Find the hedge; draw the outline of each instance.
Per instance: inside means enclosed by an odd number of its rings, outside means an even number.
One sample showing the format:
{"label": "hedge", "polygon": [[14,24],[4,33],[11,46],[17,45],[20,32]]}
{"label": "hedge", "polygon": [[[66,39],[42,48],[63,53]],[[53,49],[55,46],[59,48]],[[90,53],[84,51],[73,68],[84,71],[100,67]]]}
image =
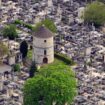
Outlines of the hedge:
{"label": "hedge", "polygon": [[22,25],[27,28],[33,31],[33,30],[37,31],[37,30],[40,26],[45,25],[45,27],[47,27],[51,32],[56,33],[57,33],[57,30],[55,25],[53,21],[49,19],[46,19],[38,23],[34,26],[33,26],[30,24],[24,22],[20,20],[16,20],[15,19],[14,24],[18,25]]}
{"label": "hedge", "polygon": [[67,55],[55,52],[54,55],[54,57],[65,62],[67,65],[75,65],[75,62],[68,57]]}
{"label": "hedge", "polygon": [[33,26],[29,24],[23,22],[19,20],[15,20],[14,24],[18,25],[16,24],[22,25],[27,28],[31,30],[33,30]]}

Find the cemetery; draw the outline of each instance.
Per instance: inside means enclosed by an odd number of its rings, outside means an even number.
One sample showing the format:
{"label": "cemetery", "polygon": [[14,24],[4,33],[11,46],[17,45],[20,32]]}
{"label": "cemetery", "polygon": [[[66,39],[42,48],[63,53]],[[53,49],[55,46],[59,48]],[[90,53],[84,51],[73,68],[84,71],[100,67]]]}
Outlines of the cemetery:
{"label": "cemetery", "polygon": [[[73,101],[72,105],[105,105],[105,32],[103,22],[102,20],[105,20],[103,14],[103,19],[101,16],[101,27],[97,26],[98,23],[93,21],[98,19],[93,19],[92,23],[85,18],[83,18],[87,4],[92,3],[96,0],[26,0],[0,0],[0,105],[23,105],[24,101],[24,95],[23,90],[25,82],[29,79],[30,75],[29,73],[29,69],[32,60],[35,61],[38,68],[45,70],[51,67],[51,69],[60,68],[62,66],[66,67],[70,69],[75,73],[75,77],[77,81],[77,93]],[[3,33],[3,31],[6,27],[11,25],[16,26],[13,30],[15,30],[17,37],[15,37],[11,40],[9,36]],[[25,46],[26,54],[23,54],[20,49],[20,47],[23,41],[25,41],[27,45]],[[40,30],[33,32],[34,28]],[[56,26],[56,30],[52,28]],[[99,11],[100,17],[102,14]],[[68,61],[71,64],[68,66]],[[42,68],[39,67],[43,64]],[[49,23],[49,20],[53,21]],[[64,61],[67,62],[67,64],[64,63]],[[57,105],[54,102],[53,105]],[[65,105],[69,105],[66,102]],[[44,103],[39,105],[45,105]],[[6,32],[11,32],[11,30]],[[55,60],[53,59],[55,55]]]}

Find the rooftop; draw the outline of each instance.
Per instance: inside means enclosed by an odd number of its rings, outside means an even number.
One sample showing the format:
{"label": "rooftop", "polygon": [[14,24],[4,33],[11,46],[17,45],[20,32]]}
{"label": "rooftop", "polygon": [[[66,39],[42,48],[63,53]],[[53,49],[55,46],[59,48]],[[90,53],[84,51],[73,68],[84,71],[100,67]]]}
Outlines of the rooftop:
{"label": "rooftop", "polygon": [[44,26],[41,26],[34,34],[34,36],[41,38],[48,38],[53,37],[53,33],[48,29]]}

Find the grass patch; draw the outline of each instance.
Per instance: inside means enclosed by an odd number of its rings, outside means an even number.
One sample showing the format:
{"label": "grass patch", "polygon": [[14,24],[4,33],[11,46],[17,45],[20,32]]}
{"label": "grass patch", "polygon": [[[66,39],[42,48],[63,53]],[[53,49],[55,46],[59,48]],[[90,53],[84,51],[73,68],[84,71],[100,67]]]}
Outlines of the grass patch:
{"label": "grass patch", "polygon": [[[63,54],[59,53],[56,53],[55,51],[54,55],[55,59],[53,63],[49,64],[50,65],[58,64],[59,62],[63,64],[72,66],[75,65],[75,62],[72,60],[67,56]],[[28,59],[32,59],[32,50],[29,50],[27,56]]]}
{"label": "grass patch", "polygon": [[27,58],[31,60],[32,58],[32,50],[29,50],[27,56]]}
{"label": "grass patch", "polygon": [[56,70],[59,70],[63,72],[70,72],[71,74],[71,76],[75,77],[75,72],[71,69],[70,65],[67,64],[63,61],[56,58],[55,58],[53,63],[47,64],[42,66],[39,70],[39,71],[43,71],[43,72],[47,70],[51,71],[52,72]]}

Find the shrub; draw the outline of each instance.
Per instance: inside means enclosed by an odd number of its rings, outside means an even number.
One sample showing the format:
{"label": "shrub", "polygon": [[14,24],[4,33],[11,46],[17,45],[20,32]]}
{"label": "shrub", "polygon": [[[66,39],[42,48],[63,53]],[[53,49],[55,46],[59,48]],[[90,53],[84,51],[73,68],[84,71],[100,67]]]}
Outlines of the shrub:
{"label": "shrub", "polygon": [[15,64],[13,67],[13,71],[15,72],[19,72],[20,70],[20,65],[19,64]]}
{"label": "shrub", "polygon": [[66,64],[73,65],[75,64],[74,61],[73,61],[66,55],[59,53],[55,52],[54,54],[55,58],[59,59],[65,62]]}
{"label": "shrub", "polygon": [[94,2],[90,4],[88,4],[84,14],[84,18],[85,22],[92,24],[90,23],[92,23],[96,24],[94,25],[97,26],[104,25],[105,21],[105,4],[104,4],[100,2],[96,1],[97,2]]}
{"label": "shrub", "polygon": [[33,26],[29,24],[19,20],[15,20],[14,24],[19,25],[21,25],[31,30],[33,30]]}
{"label": "shrub", "polygon": [[3,36],[5,37],[9,37],[10,40],[13,40],[18,37],[18,36],[15,25],[12,24],[7,26],[3,29]]}
{"label": "shrub", "polygon": [[57,30],[55,25],[53,21],[49,19],[46,19],[42,21],[38,23],[37,23],[34,29],[35,30],[36,30],[41,26],[43,25],[51,31],[51,32],[56,33],[57,33]]}

